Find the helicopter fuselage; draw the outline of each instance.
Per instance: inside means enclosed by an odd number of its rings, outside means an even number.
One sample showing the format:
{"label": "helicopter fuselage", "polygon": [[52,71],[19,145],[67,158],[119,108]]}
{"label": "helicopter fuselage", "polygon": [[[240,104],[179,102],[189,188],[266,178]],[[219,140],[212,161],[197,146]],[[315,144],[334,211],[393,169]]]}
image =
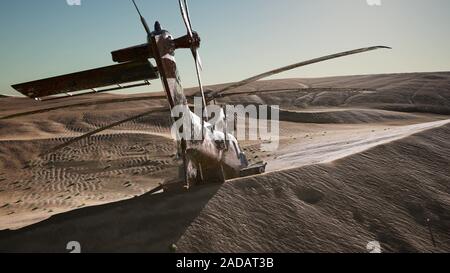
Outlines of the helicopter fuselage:
{"label": "helicopter fuselage", "polygon": [[[179,41],[185,41],[184,37],[180,38],[175,41],[168,31],[154,31],[149,39],[152,54],[155,59],[168,102],[172,111],[172,120],[174,125],[179,124],[185,124],[175,128],[173,135],[176,138],[179,156],[183,161],[185,180],[188,186],[197,183],[216,181],[222,181],[240,176],[242,170],[248,168],[249,165],[245,155],[242,151],[236,138],[231,134],[227,133],[223,126],[216,128],[215,124],[211,124],[205,121],[205,117],[201,117],[190,110],[180,79],[175,58],[175,53],[176,49],[181,47]],[[221,124],[227,124],[222,111],[222,117]],[[185,134],[189,126],[189,134]],[[204,105],[201,110],[204,112]]]}

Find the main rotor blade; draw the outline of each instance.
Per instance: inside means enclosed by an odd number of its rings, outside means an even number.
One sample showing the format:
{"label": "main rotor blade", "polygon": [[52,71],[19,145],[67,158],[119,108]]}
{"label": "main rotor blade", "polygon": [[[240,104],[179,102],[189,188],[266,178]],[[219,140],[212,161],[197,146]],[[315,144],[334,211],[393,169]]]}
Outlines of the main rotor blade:
{"label": "main rotor blade", "polygon": [[94,88],[100,88],[146,80],[151,80],[158,79],[159,75],[157,69],[147,60],[142,61],[137,61],[129,62],[107,66],[54,77],[13,85],[12,87],[19,92],[24,95],[31,98],[42,98],[59,94],[66,94],[70,92],[76,92],[84,90],[90,90]]}
{"label": "main rotor blade", "polygon": [[113,123],[90,132],[74,138],[45,152],[39,155],[39,157],[43,157],[47,155],[57,151],[73,144],[81,140],[89,137],[94,135],[98,133],[112,128],[120,125],[127,122],[132,121],[151,114],[159,112],[167,111],[170,109],[165,107],[163,108],[157,108],[150,111],[145,112],[135,116],[130,117],[120,121]]}
{"label": "main rotor blade", "polygon": [[199,87],[202,97],[202,127],[203,129],[204,122],[204,118],[205,116],[208,117],[208,113],[206,109],[206,102],[203,85],[202,81],[201,72],[200,73],[201,68],[199,63],[197,59],[195,61],[196,71]]}
{"label": "main rotor blade", "polygon": [[183,0],[179,0],[180,12],[181,10],[182,17],[187,30],[188,34],[191,39],[193,39],[193,34],[192,27],[190,23],[190,18],[189,20],[188,14],[186,10],[185,4]]}
{"label": "main rotor blade", "polygon": [[122,90],[131,88],[150,85],[150,82],[146,81],[145,82],[128,85],[125,86],[119,85],[118,86],[100,90],[93,89],[93,91],[86,92],[82,93],[71,94],[70,92],[68,96],[52,97],[39,100],[43,102],[58,100],[61,100],[67,98],[71,98],[84,96],[109,92],[118,90]]}
{"label": "main rotor blade", "polygon": [[202,62],[198,49],[192,49],[192,53],[194,57],[195,62],[198,63],[200,70],[201,71],[203,71],[203,66]]}
{"label": "main rotor blade", "polygon": [[390,47],[382,46],[374,46],[372,47],[362,48],[330,55],[301,62],[280,68],[266,72],[244,80],[230,85],[220,90],[215,91],[210,93],[207,102],[211,101],[220,96],[223,92],[237,88],[251,83],[267,77],[271,76],[290,70],[297,68],[329,60],[342,57],[361,53],[383,48],[386,49],[391,49]]}
{"label": "main rotor blade", "polygon": [[141,22],[148,36],[152,35],[151,34],[150,28],[149,28],[147,23],[145,19],[142,15],[136,3],[135,4],[135,0],[132,0],[133,3],[140,17]]}
{"label": "main rotor blade", "polygon": [[184,1],[184,5],[187,18],[189,26],[190,26],[190,27],[192,31],[192,25],[190,15],[189,9],[188,5],[187,0],[182,0]]}

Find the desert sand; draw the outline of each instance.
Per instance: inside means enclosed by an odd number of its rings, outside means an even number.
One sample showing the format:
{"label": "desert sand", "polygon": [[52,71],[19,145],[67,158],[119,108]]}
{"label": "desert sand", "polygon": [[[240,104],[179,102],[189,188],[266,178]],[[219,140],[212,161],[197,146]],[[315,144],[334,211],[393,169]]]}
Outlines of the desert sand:
{"label": "desert sand", "polygon": [[[107,124],[165,105],[159,94],[122,95],[106,94],[43,102],[14,97],[0,97],[0,231],[0,252],[67,252],[66,245],[69,241],[80,241],[84,252],[168,252],[174,243],[178,252],[367,252],[366,245],[372,241],[379,241],[384,252],[450,252],[450,82],[450,72],[355,76],[309,79],[292,79],[263,81],[232,91],[235,95],[220,100],[229,103],[266,104],[280,106],[280,148],[274,152],[262,152],[260,141],[245,141],[241,144],[251,162],[268,161],[267,174],[230,180],[225,183],[199,186],[187,192],[154,194],[149,192],[161,183],[175,179],[178,169],[173,142],[170,136],[168,113],[156,113],[105,131],[43,158],[38,155],[69,139]],[[223,85],[207,87],[213,91]],[[240,92],[254,92],[244,96]]]}

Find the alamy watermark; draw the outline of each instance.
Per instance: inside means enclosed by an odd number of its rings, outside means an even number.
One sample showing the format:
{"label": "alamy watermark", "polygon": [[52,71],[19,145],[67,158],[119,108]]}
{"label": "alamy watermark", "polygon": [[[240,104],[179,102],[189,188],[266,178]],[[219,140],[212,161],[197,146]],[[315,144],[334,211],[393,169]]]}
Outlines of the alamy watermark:
{"label": "alamy watermark", "polygon": [[81,253],[81,244],[77,241],[71,241],[69,242],[68,242],[66,246],[66,250],[71,251],[68,253]]}
{"label": "alamy watermark", "polygon": [[70,6],[81,6],[81,0],[66,0],[66,3]]}
{"label": "alamy watermark", "polygon": [[366,248],[369,253],[382,253],[382,250],[380,242],[376,241],[372,241],[367,244]]}
{"label": "alamy watermark", "polygon": [[382,5],[382,1],[380,0],[366,0],[367,4],[370,6],[380,6]]}
{"label": "alamy watermark", "polygon": [[172,127],[171,132],[174,139],[181,140],[203,140],[205,136],[215,140],[230,140],[230,138],[234,138],[239,141],[261,141],[261,148],[265,151],[276,151],[279,145],[279,110],[278,106],[260,105],[227,105],[223,106],[215,105],[207,105],[205,113],[209,114],[206,122],[202,124],[201,118],[202,114],[202,99],[197,97],[194,101],[194,113],[185,105],[181,105],[175,106],[172,110],[172,116],[175,122]]}

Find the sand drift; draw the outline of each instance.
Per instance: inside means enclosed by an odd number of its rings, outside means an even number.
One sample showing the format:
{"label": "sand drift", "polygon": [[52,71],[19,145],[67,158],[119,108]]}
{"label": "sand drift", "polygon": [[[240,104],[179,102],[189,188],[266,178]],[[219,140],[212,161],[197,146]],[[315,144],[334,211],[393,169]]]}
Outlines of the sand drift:
{"label": "sand drift", "polygon": [[423,131],[449,124],[450,120],[438,121],[404,126],[394,127],[377,128],[377,131],[368,129],[354,130],[349,129],[348,132],[339,132],[317,140],[311,143],[303,144],[290,145],[281,149],[276,154],[282,154],[275,159],[270,161],[267,171],[276,171],[308,165],[331,162],[335,160],[361,152],[376,146],[388,143],[411,135]]}

